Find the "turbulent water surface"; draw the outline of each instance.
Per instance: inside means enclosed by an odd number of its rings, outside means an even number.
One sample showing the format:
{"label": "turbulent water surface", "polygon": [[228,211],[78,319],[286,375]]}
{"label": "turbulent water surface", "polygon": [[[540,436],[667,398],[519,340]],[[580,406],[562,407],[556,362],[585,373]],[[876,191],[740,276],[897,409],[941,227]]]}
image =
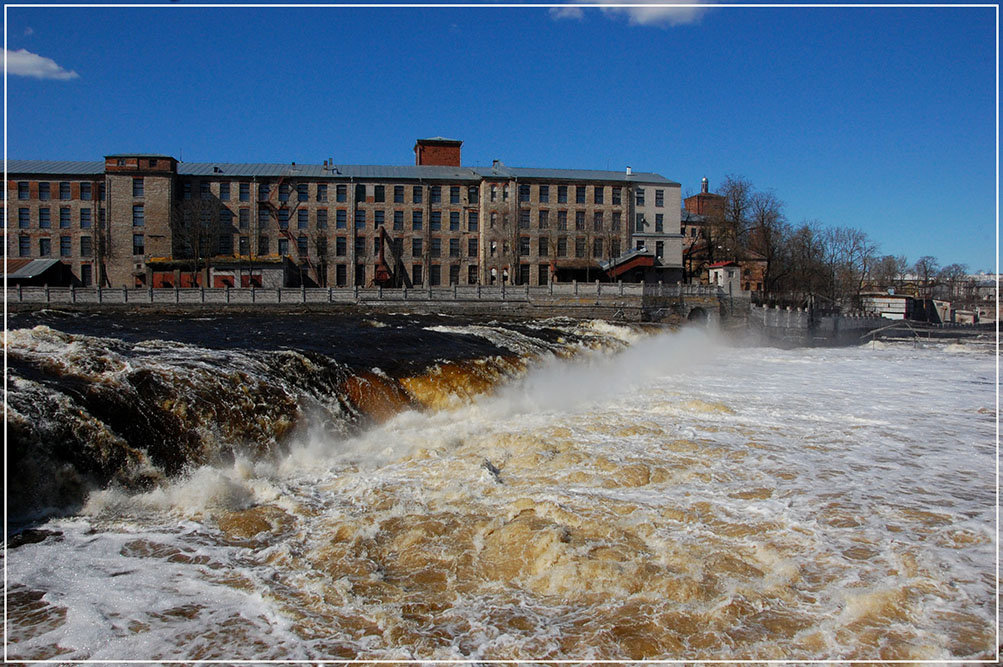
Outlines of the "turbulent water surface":
{"label": "turbulent water surface", "polygon": [[13,659],[656,659],[985,659],[995,656],[995,374],[993,350],[970,345],[873,344],[862,348],[789,350],[724,344],[704,330],[665,332],[590,322],[475,323],[454,318],[290,316],[286,318],[124,319],[44,313],[11,319],[8,335],[8,510],[14,533],[7,542],[8,656]]}

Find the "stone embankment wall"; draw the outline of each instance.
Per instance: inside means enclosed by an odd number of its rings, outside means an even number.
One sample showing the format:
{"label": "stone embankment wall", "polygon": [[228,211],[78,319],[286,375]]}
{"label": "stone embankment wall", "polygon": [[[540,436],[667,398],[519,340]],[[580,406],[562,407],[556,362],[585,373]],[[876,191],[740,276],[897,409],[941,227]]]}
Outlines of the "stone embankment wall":
{"label": "stone embankment wall", "polygon": [[748,311],[748,323],[751,330],[761,333],[767,340],[793,346],[832,345],[846,345],[858,343],[865,334],[886,325],[889,321],[877,316],[860,314],[813,314],[808,309],[771,307],[751,305]]}

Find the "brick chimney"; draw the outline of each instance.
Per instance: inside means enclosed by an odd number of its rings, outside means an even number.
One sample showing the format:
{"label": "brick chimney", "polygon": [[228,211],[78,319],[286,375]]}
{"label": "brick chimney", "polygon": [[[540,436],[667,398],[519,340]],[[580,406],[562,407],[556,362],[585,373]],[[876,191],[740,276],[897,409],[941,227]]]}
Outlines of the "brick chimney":
{"label": "brick chimney", "polygon": [[418,139],[414,147],[416,159],[415,165],[460,166],[460,153],[462,141],[440,137],[434,137],[425,139]]}

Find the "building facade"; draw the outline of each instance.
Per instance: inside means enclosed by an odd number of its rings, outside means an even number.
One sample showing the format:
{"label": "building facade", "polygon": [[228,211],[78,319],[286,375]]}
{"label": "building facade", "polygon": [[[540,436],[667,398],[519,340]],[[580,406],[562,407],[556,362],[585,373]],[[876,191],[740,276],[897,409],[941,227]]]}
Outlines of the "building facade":
{"label": "building facade", "polygon": [[137,287],[244,286],[369,286],[383,279],[381,267],[391,266],[397,280],[410,285],[497,284],[543,285],[556,280],[602,280],[599,263],[641,246],[656,248],[664,266],[682,267],[679,184],[653,173],[513,168],[496,161],[491,167],[460,167],[460,141],[438,137],[416,141],[414,166],[386,166],[266,164],[184,163],[165,155],[115,154],[97,162],[9,161],[5,223],[8,257],[57,258],[70,266],[76,284]]}

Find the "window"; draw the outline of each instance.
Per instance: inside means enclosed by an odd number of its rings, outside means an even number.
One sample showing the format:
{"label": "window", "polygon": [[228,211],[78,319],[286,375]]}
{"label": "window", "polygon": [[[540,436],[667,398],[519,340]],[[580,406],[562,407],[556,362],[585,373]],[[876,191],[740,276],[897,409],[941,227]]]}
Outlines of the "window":
{"label": "window", "polygon": [[283,203],[288,201],[290,196],[291,190],[290,185],[286,183],[282,183],[279,187],[278,196],[278,200]]}
{"label": "window", "polygon": [[584,237],[577,237],[575,240],[575,256],[578,258],[584,258],[586,245]]}
{"label": "window", "polygon": [[560,185],[558,188],[558,203],[567,203],[568,199],[568,186],[564,185]]}
{"label": "window", "polygon": [[618,232],[620,231],[621,221],[621,212],[617,211],[612,212],[611,231]]}
{"label": "window", "polygon": [[281,238],[281,236],[278,240],[278,256],[283,257],[289,255],[289,242],[287,238]]}
{"label": "window", "polygon": [[376,257],[379,255],[381,244],[381,239],[378,235],[372,240],[374,241],[373,248],[373,256]]}
{"label": "window", "polygon": [[239,185],[239,201],[244,202],[248,202],[250,199],[250,183],[245,182],[241,182]]}
{"label": "window", "polygon": [[363,209],[356,209],[354,217],[354,225],[355,229],[364,229],[366,225],[366,211]]}
{"label": "window", "polygon": [[103,183],[99,183],[98,192],[99,200],[104,201],[106,198],[106,190],[105,183],[101,182]]}
{"label": "window", "polygon": [[404,212],[400,210],[394,210],[393,231],[403,231],[404,225]]}
{"label": "window", "polygon": [[281,208],[277,210],[278,225],[280,230],[287,230],[289,226],[289,210],[285,208]]}
{"label": "window", "polygon": [[18,227],[22,229],[29,228],[30,224],[30,209],[26,208],[18,208]]}
{"label": "window", "polygon": [[660,242],[656,242],[656,255],[658,258],[662,258],[663,254],[664,246],[664,242],[658,241]]}
{"label": "window", "polygon": [[305,209],[301,209],[297,211],[297,229],[303,230],[308,228],[309,218],[309,211]]}
{"label": "window", "polygon": [[39,228],[51,228],[50,210],[49,208],[39,208]]}
{"label": "window", "polygon": [[404,186],[400,185],[395,185],[393,193],[393,199],[394,203],[404,203]]}
{"label": "window", "polygon": [[592,242],[593,247],[592,250],[592,254],[593,258],[602,258],[603,240],[602,238],[595,238]]}
{"label": "window", "polygon": [[660,214],[655,214],[655,232],[663,232],[663,221],[664,215],[659,213]]}
{"label": "window", "polygon": [[144,237],[142,234],[133,234],[133,255],[141,255],[145,254]]}
{"label": "window", "polygon": [[664,207],[664,191],[661,189],[655,189],[655,207]]}
{"label": "window", "polygon": [[610,246],[610,251],[611,257],[620,257],[620,241],[617,239],[612,239]]}
{"label": "window", "polygon": [[92,212],[90,208],[82,208],[79,212],[79,221],[81,229],[87,229],[91,228],[92,220],[91,214]]}
{"label": "window", "polygon": [[497,219],[497,212],[492,211],[490,214],[490,221],[489,225],[491,229],[494,229],[496,225]]}
{"label": "window", "polygon": [[604,186],[596,185],[594,188],[594,204],[604,204]]}
{"label": "window", "polygon": [[441,228],[441,211],[432,211],[430,214],[430,230],[435,231],[439,231]]}
{"label": "window", "polygon": [[450,265],[449,270],[449,285],[455,285],[459,284],[459,279],[460,265]]}
{"label": "window", "polygon": [[230,182],[225,181],[219,183],[219,197],[221,201],[230,201]]}
{"label": "window", "polygon": [[584,231],[585,227],[585,211],[576,211],[575,227],[577,231]]}
{"label": "window", "polygon": [[460,215],[458,211],[450,211],[450,218],[449,227],[450,231],[460,231]]}
{"label": "window", "polygon": [[519,229],[530,229],[530,211],[527,209],[521,209],[519,213]]}
{"label": "window", "polygon": [[82,200],[92,200],[92,183],[80,183],[80,194]]}
{"label": "window", "polygon": [[378,211],[374,211],[374,227],[378,229],[385,221],[385,211],[381,210],[376,210]]}
{"label": "window", "polygon": [[542,203],[549,203],[549,185],[539,185],[539,201]]}
{"label": "window", "polygon": [[270,214],[269,210],[265,207],[258,208],[258,225],[260,229],[265,229],[268,227],[270,219]]}
{"label": "window", "polygon": [[141,227],[145,225],[145,220],[144,205],[141,204],[132,206],[133,212],[132,219],[134,227]]}
{"label": "window", "polygon": [[645,248],[645,243],[642,239],[638,241],[637,240],[635,246],[636,250],[644,250]]}
{"label": "window", "polygon": [[472,257],[476,257],[478,253],[478,238],[474,237],[468,239],[468,245],[467,252],[468,256]]}
{"label": "window", "polygon": [[437,258],[441,256],[441,239],[437,237],[430,238],[430,257]]}
{"label": "window", "polygon": [[478,283],[478,269],[476,265],[469,265],[468,268],[468,284],[473,285]]}
{"label": "window", "polygon": [[541,264],[538,268],[538,282],[541,286],[549,284],[549,266],[545,264]]}
{"label": "window", "polygon": [[603,214],[601,211],[597,211],[594,213],[593,226],[593,231],[597,232],[601,232],[603,228]]}
{"label": "window", "polygon": [[30,199],[30,193],[29,182],[18,182],[18,200],[26,200]]}
{"label": "window", "polygon": [[316,212],[316,225],[317,229],[327,229],[328,225],[328,213],[327,209],[318,209]]}
{"label": "window", "polygon": [[184,182],[182,186],[182,196],[184,200],[191,200],[191,194],[192,186],[191,182]]}
{"label": "window", "polygon": [[347,202],[347,186],[343,184],[337,184],[336,187],[336,202]]}
{"label": "window", "polygon": [[71,212],[70,208],[66,207],[60,207],[60,213],[59,228],[64,229],[71,227]]}
{"label": "window", "polygon": [[267,201],[270,196],[270,185],[267,183],[261,183],[258,187],[258,201]]}
{"label": "window", "polygon": [[337,264],[336,267],[336,286],[341,287],[346,286],[347,282],[347,266],[344,264]]}
{"label": "window", "polygon": [[297,201],[302,202],[309,202],[309,184],[305,183],[300,183],[296,185],[297,193]]}
{"label": "window", "polygon": [[336,256],[346,256],[347,252],[347,241],[346,237],[340,236],[336,238]]}
{"label": "window", "polygon": [[412,246],[411,251],[412,257],[416,258],[421,256],[423,251],[422,240],[421,238],[412,238]]}
{"label": "window", "polygon": [[220,234],[218,238],[218,255],[233,256],[233,238],[232,234]]}
{"label": "window", "polygon": [[460,186],[450,186],[450,204],[460,204]]}
{"label": "window", "polygon": [[51,184],[47,182],[39,182],[39,199],[44,201],[45,200],[51,200]]}
{"label": "window", "polygon": [[519,202],[530,202],[530,186],[528,185],[524,184],[519,186]]}
{"label": "window", "polygon": [[530,270],[530,266],[527,264],[520,264],[518,268],[518,284],[529,284]]}
{"label": "window", "polygon": [[635,232],[642,232],[644,228],[645,222],[644,214],[638,212],[635,219]]}
{"label": "window", "polygon": [[69,182],[60,182],[59,187],[59,195],[61,200],[71,200],[71,188]]}
{"label": "window", "polygon": [[434,204],[441,202],[441,186],[432,186],[430,189],[430,202]]}
{"label": "window", "polygon": [[91,286],[93,277],[92,274],[92,266],[89,264],[82,264],[80,268],[81,282],[84,287]]}
{"label": "window", "polygon": [[258,243],[258,255],[269,255],[269,238],[266,236],[259,236]]}
{"label": "window", "polygon": [[31,255],[31,238],[28,236],[19,236],[19,256],[23,257],[27,257]]}
{"label": "window", "polygon": [[539,238],[539,253],[538,253],[540,257],[545,257],[549,255],[549,238],[544,236]]}
{"label": "window", "polygon": [[80,236],[80,257],[91,257],[93,253],[92,242],[92,237],[88,236]]}
{"label": "window", "polygon": [[211,184],[207,181],[200,181],[200,196],[203,200],[211,198]]}
{"label": "window", "polygon": [[356,184],[354,191],[354,199],[357,204],[366,200],[366,186],[362,184]]}
{"label": "window", "polygon": [[449,256],[458,258],[460,255],[460,238],[450,238],[449,241]]}
{"label": "window", "polygon": [[567,230],[567,211],[558,211],[557,218],[557,229],[561,231]]}
{"label": "window", "polygon": [[508,184],[504,184],[506,185],[503,185],[502,194],[502,201],[508,201],[509,197],[509,188]]}
{"label": "window", "polygon": [[468,204],[477,204],[479,199],[478,186],[468,186]]}
{"label": "window", "polygon": [[336,229],[347,229],[347,210],[343,209],[338,209],[336,212]]}
{"label": "window", "polygon": [[246,208],[241,208],[238,212],[238,223],[240,229],[245,230],[249,228],[250,209]]}
{"label": "window", "polygon": [[438,265],[430,265],[429,284],[431,286],[437,286],[441,284],[441,267]]}
{"label": "window", "polygon": [[645,192],[643,188],[637,188],[635,196],[636,198],[636,206],[641,207],[645,206]]}
{"label": "window", "polygon": [[375,185],[374,188],[374,201],[380,203],[385,202],[385,185]]}
{"label": "window", "polygon": [[527,236],[520,236],[519,239],[519,245],[518,250],[520,256],[528,256],[530,253],[530,238]]}
{"label": "window", "polygon": [[2,228],[6,227],[6,212],[4,208],[0,207],[0,228]]}
{"label": "window", "polygon": [[249,256],[249,238],[246,236],[240,236],[238,240],[238,254],[242,256]]}
{"label": "window", "polygon": [[497,186],[493,183],[490,187],[490,195],[489,197],[491,203],[497,201]]}
{"label": "window", "polygon": [[576,186],[576,203],[581,204],[586,204],[586,186]]}
{"label": "window", "polygon": [[422,186],[413,186],[412,193],[412,202],[416,204],[418,203],[422,203]]}
{"label": "window", "polygon": [[420,210],[413,210],[412,213],[412,229],[416,231],[423,229],[423,212]]}
{"label": "window", "polygon": [[72,240],[70,236],[60,236],[60,256],[65,257],[70,257],[72,254]]}
{"label": "window", "polygon": [[319,202],[327,202],[327,191],[328,187],[327,184],[317,184],[316,189],[317,194],[316,199]]}
{"label": "window", "polygon": [[297,251],[298,255],[302,258],[308,256],[308,239],[306,235],[301,235],[297,237]]}
{"label": "window", "polygon": [[612,205],[621,205],[622,202],[621,197],[621,187],[613,187],[612,190]]}
{"label": "window", "polygon": [[132,197],[144,197],[144,179],[140,177],[134,177],[132,180]]}
{"label": "window", "polygon": [[477,232],[479,228],[478,215],[478,211],[468,211],[468,232]]}
{"label": "window", "polygon": [[354,280],[356,285],[365,285],[365,264],[357,264],[355,267],[355,273]]}

